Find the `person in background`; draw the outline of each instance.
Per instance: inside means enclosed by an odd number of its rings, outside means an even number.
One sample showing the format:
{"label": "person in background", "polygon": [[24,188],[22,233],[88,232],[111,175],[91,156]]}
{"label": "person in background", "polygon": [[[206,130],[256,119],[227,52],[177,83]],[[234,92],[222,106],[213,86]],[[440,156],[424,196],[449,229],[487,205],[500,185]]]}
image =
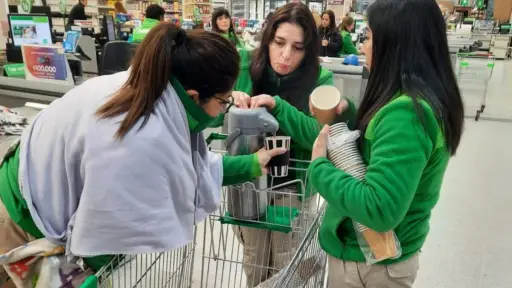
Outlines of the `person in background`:
{"label": "person in background", "polygon": [[133,33],[132,37],[130,38],[129,42],[134,43],[141,43],[144,39],[151,29],[159,24],[164,20],[165,10],[163,7],[157,4],[150,4],[146,9],[145,14],[145,18],[141,26],[136,29]]}
{"label": "person in background", "polygon": [[67,25],[66,23],[66,31],[69,31],[71,28],[71,26],[75,25],[75,20],[87,20],[87,17],[85,12],[85,8],[88,4],[88,0],[78,0],[78,3],[73,6],[69,13]]}
{"label": "person in background", "polygon": [[335,18],[335,13],[331,10],[327,10],[321,14],[322,21],[322,25],[318,28],[319,33],[320,43],[319,42],[320,47],[319,51],[321,57],[338,57],[342,46],[342,42],[341,37],[336,27]]}
{"label": "person in background", "polygon": [[233,22],[229,12],[226,8],[221,7],[215,9],[212,15],[212,31],[221,35],[232,42],[237,48],[242,48],[243,44],[241,40],[236,34]]}
{"label": "person in background", "polygon": [[[245,108],[254,108],[260,106],[260,101],[269,100],[276,104],[272,111],[280,126],[279,135],[286,135],[300,123],[293,119],[285,116],[298,114],[311,120],[308,125],[299,127],[317,135],[320,130],[318,123],[310,115],[309,96],[316,87],[322,85],[333,85],[333,73],[319,65],[319,44],[318,30],[313,17],[307,6],[300,3],[289,3],[277,9],[264,31],[260,47],[251,54],[241,52],[242,62],[240,76],[234,88],[233,96],[238,107]],[[255,287],[283,268],[289,263],[298,244],[296,233],[284,233],[239,226],[233,226],[240,243],[244,246],[244,269],[249,287]],[[271,205],[284,206],[299,208],[306,207],[311,194],[298,195],[297,185],[291,184],[279,189],[279,193],[272,193]],[[309,161],[312,144],[304,141],[299,133],[293,135],[290,154],[290,158]],[[288,177],[273,180],[273,186],[299,179],[306,180],[304,171],[290,171]],[[297,168],[307,169],[307,164],[302,162],[291,162]]]}
{"label": "person in background", "polygon": [[116,15],[117,14],[128,14],[128,13],[123,4],[121,1],[116,1],[114,5]]}
{"label": "person in background", "polygon": [[[429,232],[431,214],[439,199],[444,176],[451,156],[455,154],[460,144],[464,121],[463,103],[451,63],[444,19],[435,1],[415,0],[377,0],[368,9],[368,37],[362,48],[370,71],[367,88],[355,118],[347,124],[362,132],[359,142],[360,153],[367,167],[367,173],[361,181],[335,166],[326,156],[326,148],[329,126],[325,126],[315,141],[316,133],[304,134],[301,128],[312,120],[300,113],[289,114],[289,119],[296,120],[296,126],[289,132],[292,137],[302,136],[313,147],[312,160],[308,170],[310,182],[328,204],[319,232],[319,243],[329,256],[328,288],[413,287],[419,268],[420,252]],[[394,231],[402,249],[402,255],[396,259],[390,259],[368,266],[357,239],[353,220],[377,232]],[[265,105],[276,110],[280,106],[270,101]]]}
{"label": "person in background", "polygon": [[359,52],[352,41],[351,31],[353,31],[355,23],[354,19],[353,18],[349,16],[345,16],[340,24],[340,26],[342,41],[341,55],[349,55],[353,54],[355,55],[359,55]]}
{"label": "person in background", "polygon": [[[0,256],[35,239],[45,238],[51,242],[66,247],[67,256],[83,257],[88,266],[97,271],[112,258],[107,256],[92,257],[88,256],[162,252],[180,247],[192,241],[194,224],[200,222],[220,206],[221,186],[253,180],[266,172],[266,166],[271,157],[284,153],[285,149],[261,150],[252,155],[226,156],[209,152],[202,132],[218,114],[228,109],[233,103],[231,92],[239,74],[240,58],[236,48],[216,33],[195,31],[187,33],[171,23],[164,23],[151,30],[137,51],[130,70],[111,75],[93,78],[71,90],[39,113],[25,130],[19,143],[3,159],[0,174]],[[5,278],[5,270],[0,265],[0,281]]]}

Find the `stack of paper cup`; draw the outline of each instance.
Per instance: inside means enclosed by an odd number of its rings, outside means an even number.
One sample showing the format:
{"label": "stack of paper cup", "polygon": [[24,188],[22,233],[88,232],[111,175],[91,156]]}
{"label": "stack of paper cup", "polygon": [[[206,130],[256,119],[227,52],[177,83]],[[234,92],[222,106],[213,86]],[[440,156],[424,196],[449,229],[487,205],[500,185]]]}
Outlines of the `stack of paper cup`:
{"label": "stack of paper cup", "polygon": [[341,100],[341,94],[338,89],[334,86],[326,85],[321,85],[314,89],[310,96],[310,100],[314,110],[315,117],[322,126],[326,124],[330,124],[334,121],[337,116],[337,108]]}
{"label": "stack of paper cup", "polygon": [[[330,144],[328,148],[328,158],[332,161],[334,165],[353,177],[360,180],[364,180],[367,169],[362,158],[359,153],[354,137],[350,137],[352,133],[345,123],[338,123],[331,126],[329,132],[329,140]],[[356,230],[362,251],[366,258],[368,263],[372,264],[386,259],[399,257],[401,253],[400,249],[400,245],[393,231],[389,231],[384,233],[380,233],[372,230],[358,223],[355,223]]]}

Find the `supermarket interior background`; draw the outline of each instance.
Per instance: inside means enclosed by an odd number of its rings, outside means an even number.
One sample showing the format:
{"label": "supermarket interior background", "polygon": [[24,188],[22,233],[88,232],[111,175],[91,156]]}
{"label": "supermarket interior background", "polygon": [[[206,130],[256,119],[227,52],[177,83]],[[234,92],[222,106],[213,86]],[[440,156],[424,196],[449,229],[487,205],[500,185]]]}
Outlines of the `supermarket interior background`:
{"label": "supermarket interior background", "polygon": [[[423,288],[512,288],[512,230],[510,226],[512,198],[510,176],[512,163],[512,0],[437,0],[446,22],[451,60],[464,103],[466,120],[460,148],[450,162],[443,183],[440,200],[433,211],[430,232],[420,257],[420,269],[414,287]],[[288,2],[300,2],[296,0],[85,0],[85,18],[68,25],[70,13],[78,3],[74,0],[3,0],[0,10],[0,106],[11,108],[30,118],[77,85],[90,78],[127,70],[137,45],[133,34],[144,22],[146,8],[152,4],[159,4],[165,11],[163,20],[173,22],[185,29],[199,29],[212,30],[211,18],[216,8],[226,8],[231,14],[235,32],[249,50],[259,47],[258,37],[267,15]],[[157,287],[152,284],[161,281],[156,274],[164,271],[172,281],[171,287],[245,287],[247,281],[243,278],[241,246],[233,230],[219,221],[227,210],[222,209],[196,226],[195,243],[178,251],[175,259],[137,258],[138,267],[127,266],[109,276],[132,280],[132,284],[114,284],[114,287]],[[344,55],[337,57],[321,57],[321,65],[334,73],[334,81],[341,94],[358,105],[365,90],[369,75],[362,55]],[[346,15],[356,20],[348,40],[358,49],[364,40],[367,32],[366,10],[375,0],[301,0],[318,17],[327,9],[334,11],[337,27]],[[0,153],[5,153],[13,138],[2,133],[0,137]],[[225,128],[204,130],[204,136],[225,134]],[[212,142],[211,151],[225,150],[222,144]],[[43,50],[50,58],[38,57]],[[306,287],[321,287],[310,283]]]}

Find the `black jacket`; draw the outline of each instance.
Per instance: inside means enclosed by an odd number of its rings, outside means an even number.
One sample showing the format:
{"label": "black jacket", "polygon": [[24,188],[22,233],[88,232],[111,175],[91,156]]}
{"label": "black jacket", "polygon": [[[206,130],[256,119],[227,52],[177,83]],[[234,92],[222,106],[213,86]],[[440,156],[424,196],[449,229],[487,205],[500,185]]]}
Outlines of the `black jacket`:
{"label": "black jacket", "polygon": [[[319,46],[319,52],[320,56],[325,57],[325,56],[330,57],[338,57],[342,47],[342,40],[341,36],[337,30],[338,29],[329,30],[325,28],[320,27],[318,31],[319,33],[319,37],[320,41]],[[329,42],[327,46],[322,46],[322,40],[327,39]]]}
{"label": "black jacket", "polygon": [[75,4],[69,13],[68,20],[66,27],[66,30],[70,30],[70,27],[75,24],[74,23],[75,20],[87,20],[87,17],[85,13],[85,7],[80,3]]}

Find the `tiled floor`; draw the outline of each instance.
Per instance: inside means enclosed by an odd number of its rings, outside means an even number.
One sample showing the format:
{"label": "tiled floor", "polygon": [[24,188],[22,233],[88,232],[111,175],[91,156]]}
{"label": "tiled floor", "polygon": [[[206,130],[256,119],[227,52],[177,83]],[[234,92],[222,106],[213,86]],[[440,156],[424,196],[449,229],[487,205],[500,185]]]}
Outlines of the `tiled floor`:
{"label": "tiled floor", "polygon": [[[452,159],[444,181],[441,200],[433,212],[431,223],[431,232],[421,255],[421,268],[415,287],[422,288],[507,288],[512,287],[512,227],[509,220],[512,216],[512,187],[510,177],[512,177],[512,122],[512,107],[512,61],[497,61],[491,82],[489,83],[487,107],[482,120],[475,122],[472,118],[467,119],[462,143],[456,156]],[[475,116],[474,111],[479,105],[483,90],[478,87],[462,84],[467,116]],[[195,259],[194,287],[200,287],[203,233],[200,226],[198,238],[198,248]],[[233,287],[231,283],[224,287]],[[212,276],[206,278],[211,282]]]}

